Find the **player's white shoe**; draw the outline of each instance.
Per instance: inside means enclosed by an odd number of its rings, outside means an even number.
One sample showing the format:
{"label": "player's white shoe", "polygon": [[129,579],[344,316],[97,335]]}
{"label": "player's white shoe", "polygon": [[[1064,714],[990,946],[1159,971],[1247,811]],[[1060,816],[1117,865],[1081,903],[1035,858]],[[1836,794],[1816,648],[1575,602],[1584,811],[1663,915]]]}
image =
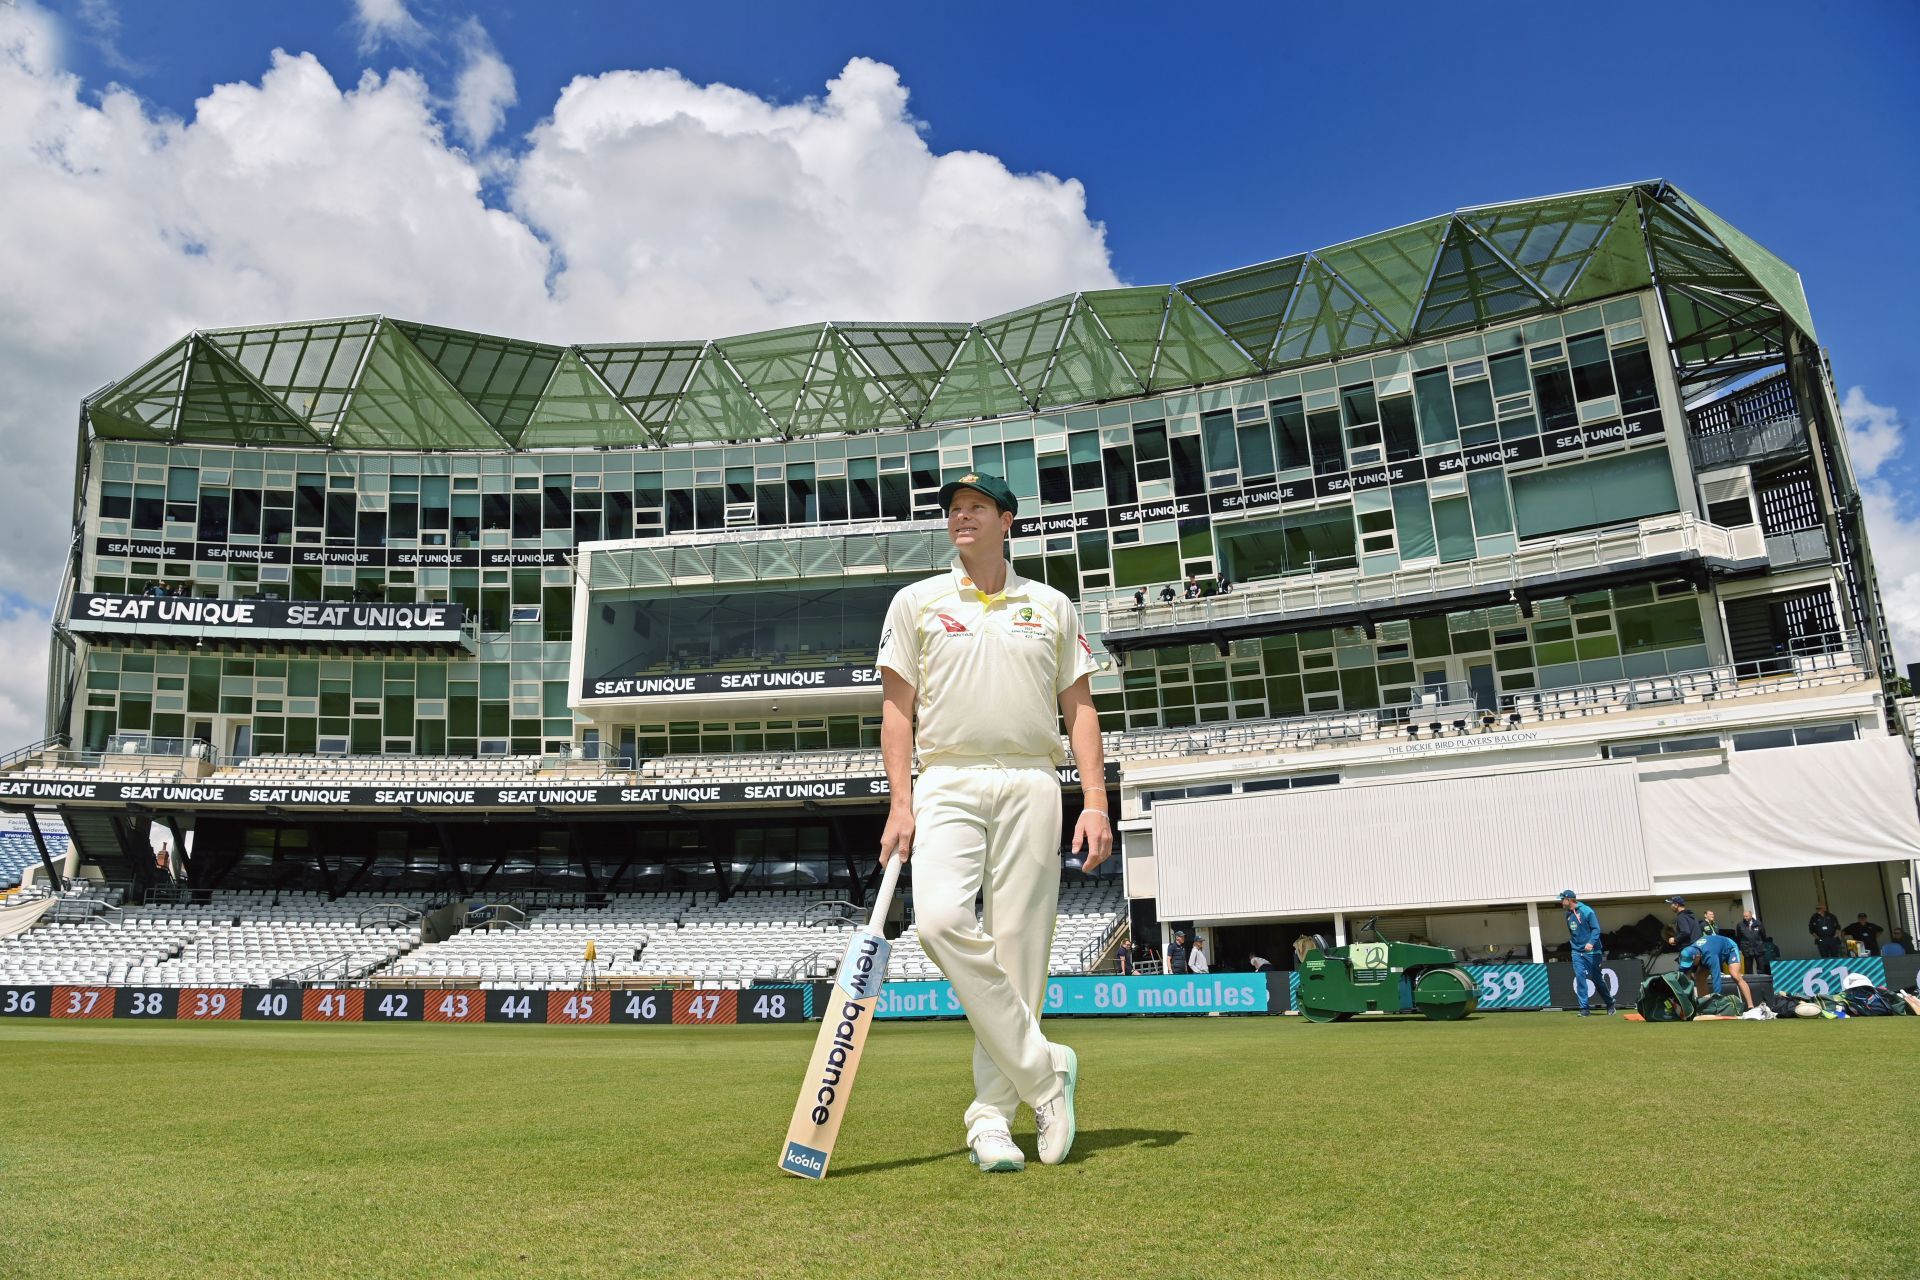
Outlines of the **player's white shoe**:
{"label": "player's white shoe", "polygon": [[1035,1107],[1038,1153],[1043,1164],[1056,1165],[1064,1161],[1075,1140],[1075,1095],[1078,1071],[1077,1056],[1069,1046],[1052,1046],[1060,1082],[1058,1090]]}
{"label": "player's white shoe", "polygon": [[1014,1142],[1007,1128],[988,1128],[970,1137],[970,1160],[985,1173],[1022,1171],[1025,1167],[1024,1153]]}

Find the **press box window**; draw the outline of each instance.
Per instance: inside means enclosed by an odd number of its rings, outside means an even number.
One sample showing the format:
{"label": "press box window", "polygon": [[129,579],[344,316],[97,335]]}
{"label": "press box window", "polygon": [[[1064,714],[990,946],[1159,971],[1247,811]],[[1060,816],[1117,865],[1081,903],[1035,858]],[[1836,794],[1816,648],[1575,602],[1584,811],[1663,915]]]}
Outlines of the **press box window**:
{"label": "press box window", "polygon": [[1857,739],[1857,728],[1853,722],[1835,723],[1756,731],[1734,735],[1732,740],[1735,751],[1769,749],[1790,746],[1849,741]]}

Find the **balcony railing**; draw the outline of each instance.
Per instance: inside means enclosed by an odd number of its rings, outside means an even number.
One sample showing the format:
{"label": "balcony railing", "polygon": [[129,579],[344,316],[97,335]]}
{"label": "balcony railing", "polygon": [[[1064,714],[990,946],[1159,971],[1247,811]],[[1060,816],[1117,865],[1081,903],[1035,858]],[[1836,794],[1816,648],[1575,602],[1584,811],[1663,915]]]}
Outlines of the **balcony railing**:
{"label": "balcony railing", "polygon": [[1832,558],[1825,528],[1815,527],[1767,536],[1765,542],[1767,558],[1771,566],[1778,567],[1809,563],[1829,563]]}
{"label": "balcony railing", "polygon": [[1688,447],[1695,469],[1701,471],[1809,453],[1810,445],[1806,429],[1797,418],[1787,417],[1704,435],[1689,436]]}
{"label": "balcony railing", "polygon": [[1529,582],[1628,568],[1659,560],[1704,559],[1734,564],[1761,558],[1756,536],[1716,526],[1682,514],[1645,519],[1633,525],[1532,541],[1511,554],[1376,575],[1361,575],[1350,571],[1258,580],[1203,599],[1136,605],[1121,600],[1100,604],[1107,636],[1118,640],[1159,630],[1192,631],[1252,622],[1393,609],[1411,599],[1510,589]]}
{"label": "balcony railing", "polygon": [[1373,710],[1331,713],[1169,730],[1136,731],[1126,734],[1120,753],[1133,761],[1269,750],[1302,751],[1383,741],[1421,741],[1501,734],[1542,722],[1691,703],[1714,702],[1866,680],[1872,676],[1862,647],[1856,637],[1838,633],[1798,638],[1778,655],[1665,675],[1630,678],[1500,695],[1491,706],[1478,703],[1412,704]]}

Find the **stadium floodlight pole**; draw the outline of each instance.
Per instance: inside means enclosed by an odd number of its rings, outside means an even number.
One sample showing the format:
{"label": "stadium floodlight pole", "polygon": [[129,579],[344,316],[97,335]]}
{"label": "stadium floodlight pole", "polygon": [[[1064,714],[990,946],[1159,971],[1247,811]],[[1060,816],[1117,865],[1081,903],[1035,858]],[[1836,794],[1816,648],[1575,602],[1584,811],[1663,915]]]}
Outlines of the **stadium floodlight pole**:
{"label": "stadium floodlight pole", "polygon": [[854,934],[840,963],[813,1055],[803,1081],[779,1160],[780,1170],[808,1179],[824,1179],[848,1104],[887,969],[890,947],[882,933],[904,860],[897,856],[887,863],[866,927]]}

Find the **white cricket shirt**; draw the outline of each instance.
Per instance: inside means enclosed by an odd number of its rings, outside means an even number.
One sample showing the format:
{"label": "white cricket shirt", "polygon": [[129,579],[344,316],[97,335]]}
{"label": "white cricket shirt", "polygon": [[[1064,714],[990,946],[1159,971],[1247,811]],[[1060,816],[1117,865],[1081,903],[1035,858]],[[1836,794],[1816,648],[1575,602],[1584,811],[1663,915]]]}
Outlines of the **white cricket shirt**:
{"label": "white cricket shirt", "polygon": [[875,666],[896,673],[915,687],[916,745],[923,765],[939,764],[945,759],[1000,759],[1064,763],[1057,697],[1078,680],[1098,669],[1071,600],[1053,587],[1019,576],[1009,564],[1004,591],[990,597],[978,590],[957,557],[947,572],[904,586],[890,603]]}

